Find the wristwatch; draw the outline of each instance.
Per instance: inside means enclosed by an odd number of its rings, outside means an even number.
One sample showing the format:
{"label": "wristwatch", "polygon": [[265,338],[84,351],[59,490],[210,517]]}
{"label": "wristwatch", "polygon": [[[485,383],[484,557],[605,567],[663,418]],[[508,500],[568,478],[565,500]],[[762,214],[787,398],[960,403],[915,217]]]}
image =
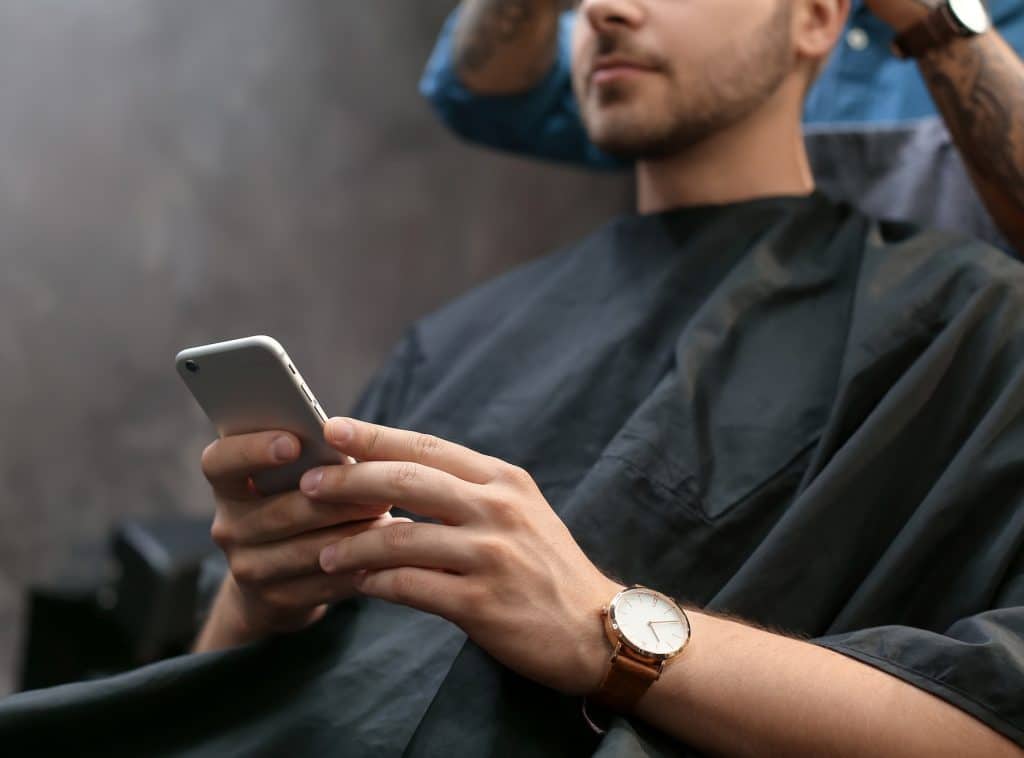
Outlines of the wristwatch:
{"label": "wristwatch", "polygon": [[984,0],[943,0],[940,4],[931,10],[928,15],[896,36],[892,44],[894,54],[901,58],[919,58],[931,50],[945,46],[956,39],[979,35],[987,31],[992,25]]}
{"label": "wristwatch", "polygon": [[[665,666],[678,657],[689,642],[691,631],[690,621],[685,612],[675,601],[660,592],[638,585],[633,585],[617,593],[601,612],[607,636],[613,648],[607,672],[598,690],[587,698],[587,702],[592,702],[603,708],[620,713],[628,713],[652,684],[659,679]],[[585,710],[588,721],[594,724]]]}

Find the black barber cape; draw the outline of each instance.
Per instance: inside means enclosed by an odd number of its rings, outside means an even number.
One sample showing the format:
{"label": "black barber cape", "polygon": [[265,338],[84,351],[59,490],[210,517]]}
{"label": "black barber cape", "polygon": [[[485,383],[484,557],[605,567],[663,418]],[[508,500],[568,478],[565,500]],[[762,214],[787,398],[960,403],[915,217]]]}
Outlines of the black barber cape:
{"label": "black barber cape", "polygon": [[[371,421],[433,433],[526,467],[594,563],[626,582],[649,585],[687,602],[801,636],[930,691],[1024,746],[1024,266],[981,244],[878,223],[816,196],[762,200],[618,219],[572,249],[525,266],[469,294],[411,329],[356,411]],[[659,756],[690,752],[638,720],[617,719],[604,739],[592,734],[581,717],[579,699],[547,690],[504,669],[445,619],[363,597],[340,605],[323,622],[304,632],[227,652],[177,658],[110,679],[18,695],[0,702],[0,751],[70,745],[77,754],[428,756]]]}

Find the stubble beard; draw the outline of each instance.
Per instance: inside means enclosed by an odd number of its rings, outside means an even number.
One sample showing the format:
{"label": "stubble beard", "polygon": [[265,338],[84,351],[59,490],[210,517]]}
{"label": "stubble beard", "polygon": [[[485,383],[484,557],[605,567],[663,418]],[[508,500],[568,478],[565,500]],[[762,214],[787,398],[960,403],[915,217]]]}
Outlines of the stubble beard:
{"label": "stubble beard", "polygon": [[[740,121],[758,108],[776,92],[791,70],[789,30],[791,13],[790,3],[783,1],[770,19],[747,40],[730,42],[698,68],[692,68],[678,76],[670,68],[655,74],[664,78],[659,84],[664,95],[639,97],[635,81],[613,82],[585,94],[581,114],[590,139],[604,152],[625,160],[655,160],[682,152]],[[602,51],[615,50],[615,40],[601,40]]]}

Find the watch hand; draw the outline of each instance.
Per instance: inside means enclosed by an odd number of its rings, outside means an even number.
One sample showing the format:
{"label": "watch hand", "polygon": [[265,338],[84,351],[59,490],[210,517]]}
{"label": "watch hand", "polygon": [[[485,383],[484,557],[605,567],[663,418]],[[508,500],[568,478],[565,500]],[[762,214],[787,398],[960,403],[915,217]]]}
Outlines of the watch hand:
{"label": "watch hand", "polygon": [[648,624],[655,636],[658,642],[660,642],[660,638],[653,626],[653,622],[649,621]]}

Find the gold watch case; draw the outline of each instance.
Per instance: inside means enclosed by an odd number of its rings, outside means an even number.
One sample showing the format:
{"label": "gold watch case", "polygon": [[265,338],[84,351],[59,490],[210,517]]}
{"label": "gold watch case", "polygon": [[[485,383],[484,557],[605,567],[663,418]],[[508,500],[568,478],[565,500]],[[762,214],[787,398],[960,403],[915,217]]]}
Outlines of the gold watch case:
{"label": "gold watch case", "polygon": [[[659,668],[682,653],[690,639],[692,630],[689,617],[681,606],[667,595],[642,585],[631,585],[618,592],[601,612],[604,618],[606,634],[614,650],[613,658],[624,650],[629,652],[630,657]],[[654,652],[641,647],[628,638],[621,628],[616,614],[620,606],[627,598],[637,594],[651,595],[665,602],[679,613],[685,628],[685,635],[681,643],[672,651],[665,653]]]}

